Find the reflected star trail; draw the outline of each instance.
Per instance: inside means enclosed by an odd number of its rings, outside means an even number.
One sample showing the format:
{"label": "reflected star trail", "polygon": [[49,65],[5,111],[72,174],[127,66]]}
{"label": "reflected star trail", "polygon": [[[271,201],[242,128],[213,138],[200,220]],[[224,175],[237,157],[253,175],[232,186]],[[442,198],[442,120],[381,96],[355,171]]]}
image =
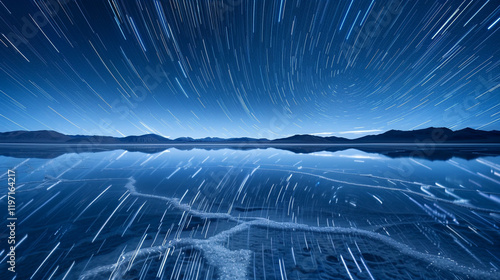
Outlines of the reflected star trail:
{"label": "reflected star trail", "polygon": [[488,130],[500,129],[499,33],[500,1],[382,1],[366,0],[320,1],[265,0],[259,1],[227,0],[118,1],[72,1],[68,0],[14,1],[1,0],[0,5],[0,71],[1,131],[50,129],[69,134],[93,134],[119,136],[152,133],[171,137],[242,136],[276,138],[299,133],[352,137],[392,129],[408,130],[433,126],[444,126],[453,129],[469,127]]}

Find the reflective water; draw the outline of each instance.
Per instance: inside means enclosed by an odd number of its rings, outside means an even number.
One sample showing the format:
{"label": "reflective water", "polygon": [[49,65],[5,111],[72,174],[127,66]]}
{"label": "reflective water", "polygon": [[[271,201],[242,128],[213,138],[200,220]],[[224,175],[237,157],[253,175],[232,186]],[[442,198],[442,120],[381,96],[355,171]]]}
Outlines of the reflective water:
{"label": "reflective water", "polygon": [[[220,148],[216,150],[170,148],[161,152],[149,153],[114,150],[95,153],[62,153],[46,158],[0,156],[1,180],[5,183],[0,192],[3,221],[7,221],[7,169],[15,167],[17,188],[16,194],[17,240],[16,257],[17,279],[468,279],[500,279],[500,158],[471,152],[469,157],[450,157],[444,160],[432,160],[416,157],[393,157],[351,149],[334,152],[315,151],[305,154],[271,148],[263,149],[237,150]],[[12,279],[15,275],[7,270],[8,230],[3,226],[0,250],[0,279]]]}

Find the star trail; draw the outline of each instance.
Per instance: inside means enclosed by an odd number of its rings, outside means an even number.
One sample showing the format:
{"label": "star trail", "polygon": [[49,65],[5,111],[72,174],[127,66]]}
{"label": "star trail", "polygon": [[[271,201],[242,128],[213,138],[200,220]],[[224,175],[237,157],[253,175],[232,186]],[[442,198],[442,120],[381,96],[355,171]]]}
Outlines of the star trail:
{"label": "star trail", "polygon": [[0,0],[0,75],[0,131],[49,129],[68,134],[92,134],[118,136],[153,133],[170,137],[242,136],[276,138],[301,133],[353,137],[391,129],[405,130],[437,126],[459,129],[467,127],[487,130],[500,129],[500,48],[500,2],[492,0],[436,1],[403,1],[347,0],[337,1],[247,0],[95,1],[50,0],[23,1]]}

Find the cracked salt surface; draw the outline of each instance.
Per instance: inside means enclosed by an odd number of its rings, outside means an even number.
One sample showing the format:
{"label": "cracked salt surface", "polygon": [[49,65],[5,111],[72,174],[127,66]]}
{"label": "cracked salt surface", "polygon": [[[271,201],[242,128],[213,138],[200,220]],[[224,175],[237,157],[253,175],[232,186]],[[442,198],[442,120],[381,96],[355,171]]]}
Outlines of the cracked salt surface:
{"label": "cracked salt surface", "polygon": [[[298,155],[272,149],[249,151],[220,150],[216,151],[179,151],[172,149],[170,153],[151,155],[136,153],[109,152],[97,154],[86,154],[77,160],[68,155],[52,160],[19,160],[18,173],[23,175],[21,180],[19,213],[28,234],[19,247],[19,264],[25,268],[19,278],[41,277],[58,279],[120,279],[340,279],[445,279],[454,278],[499,279],[499,208],[497,185],[488,172],[500,162],[499,157],[474,161],[456,160],[445,162],[417,162],[412,160],[371,157],[356,151],[348,151],[334,157],[318,157],[314,155]],[[415,172],[407,176],[398,176],[393,171],[407,163],[414,164]],[[453,173],[457,165],[473,173]],[[352,160],[361,157],[365,159],[364,164]]]}

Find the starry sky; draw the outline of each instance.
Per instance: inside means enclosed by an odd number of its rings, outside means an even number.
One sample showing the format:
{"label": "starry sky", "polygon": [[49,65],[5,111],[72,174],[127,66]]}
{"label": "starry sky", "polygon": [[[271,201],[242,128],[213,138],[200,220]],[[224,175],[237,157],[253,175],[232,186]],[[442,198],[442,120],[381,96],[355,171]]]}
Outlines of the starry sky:
{"label": "starry sky", "polygon": [[169,137],[236,137],[241,136],[275,138],[301,133],[352,138],[393,129],[406,130],[437,126],[459,129],[467,127],[487,130],[500,129],[500,0],[427,1],[316,0],[152,0],[136,1],[114,0],[97,1],[51,0],[0,0],[0,7],[0,131],[49,129],[64,133],[120,136],[153,133]]}

